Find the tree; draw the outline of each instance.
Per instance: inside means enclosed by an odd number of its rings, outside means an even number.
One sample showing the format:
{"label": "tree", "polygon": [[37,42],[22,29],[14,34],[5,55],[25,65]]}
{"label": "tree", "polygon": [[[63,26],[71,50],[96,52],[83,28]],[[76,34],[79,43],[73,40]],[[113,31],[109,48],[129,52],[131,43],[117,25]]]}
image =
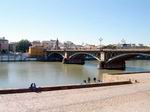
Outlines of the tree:
{"label": "tree", "polygon": [[19,52],[26,52],[29,48],[31,45],[30,41],[29,41],[25,39],[26,40],[22,39],[24,40],[20,40],[17,44],[16,47],[16,51]]}

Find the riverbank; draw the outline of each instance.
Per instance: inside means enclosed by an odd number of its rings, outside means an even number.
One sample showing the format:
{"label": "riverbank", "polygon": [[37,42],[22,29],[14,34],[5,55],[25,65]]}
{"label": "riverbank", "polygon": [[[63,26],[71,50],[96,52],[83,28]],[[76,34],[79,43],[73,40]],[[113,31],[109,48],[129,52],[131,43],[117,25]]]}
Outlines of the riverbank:
{"label": "riverbank", "polygon": [[104,81],[118,81],[130,79],[133,81],[137,80],[140,83],[136,83],[128,85],[113,86],[103,87],[90,88],[82,89],[64,90],[62,91],[53,91],[37,93],[28,93],[16,94],[0,95],[0,112],[13,112],[11,111],[20,112],[25,112],[29,111],[36,112],[49,112],[47,111],[54,112],[146,112],[150,111],[150,102],[149,104],[150,96],[150,74],[148,73],[143,73],[137,74],[139,73],[135,74],[115,75],[107,75],[107,74],[103,77]]}

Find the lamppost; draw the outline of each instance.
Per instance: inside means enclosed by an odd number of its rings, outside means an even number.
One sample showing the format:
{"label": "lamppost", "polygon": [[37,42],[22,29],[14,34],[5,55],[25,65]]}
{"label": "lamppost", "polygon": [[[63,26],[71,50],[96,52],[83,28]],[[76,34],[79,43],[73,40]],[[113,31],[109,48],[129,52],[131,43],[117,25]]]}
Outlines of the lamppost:
{"label": "lamppost", "polygon": [[101,44],[103,40],[103,38],[101,37],[99,38],[100,44],[100,51],[102,47],[102,44]]}
{"label": "lamppost", "polygon": [[101,48],[102,46],[101,45],[103,38],[101,36],[99,39],[100,44],[99,47],[100,52],[99,50],[99,57],[100,61],[98,65],[98,68],[101,68],[103,66],[102,63],[102,55]]}

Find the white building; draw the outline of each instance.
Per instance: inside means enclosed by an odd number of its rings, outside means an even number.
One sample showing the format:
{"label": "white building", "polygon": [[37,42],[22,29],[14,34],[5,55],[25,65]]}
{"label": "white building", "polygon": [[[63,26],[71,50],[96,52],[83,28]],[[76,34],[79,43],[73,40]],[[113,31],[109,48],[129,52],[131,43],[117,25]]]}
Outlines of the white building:
{"label": "white building", "polygon": [[66,41],[65,43],[64,41],[64,49],[72,49],[72,50],[77,48],[77,47],[74,43],[70,41]]}
{"label": "white building", "polygon": [[84,49],[91,50],[96,50],[97,48],[97,46],[88,44],[86,44],[85,46],[84,44]]}

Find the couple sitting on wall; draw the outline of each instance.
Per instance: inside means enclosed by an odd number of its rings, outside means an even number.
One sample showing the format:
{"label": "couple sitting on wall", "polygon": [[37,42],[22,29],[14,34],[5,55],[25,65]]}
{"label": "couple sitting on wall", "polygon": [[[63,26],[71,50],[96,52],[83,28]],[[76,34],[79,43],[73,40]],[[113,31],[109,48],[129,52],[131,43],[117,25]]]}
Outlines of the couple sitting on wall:
{"label": "couple sitting on wall", "polygon": [[31,83],[30,87],[28,88],[30,89],[34,92],[38,91],[37,90],[36,84],[35,83]]}

